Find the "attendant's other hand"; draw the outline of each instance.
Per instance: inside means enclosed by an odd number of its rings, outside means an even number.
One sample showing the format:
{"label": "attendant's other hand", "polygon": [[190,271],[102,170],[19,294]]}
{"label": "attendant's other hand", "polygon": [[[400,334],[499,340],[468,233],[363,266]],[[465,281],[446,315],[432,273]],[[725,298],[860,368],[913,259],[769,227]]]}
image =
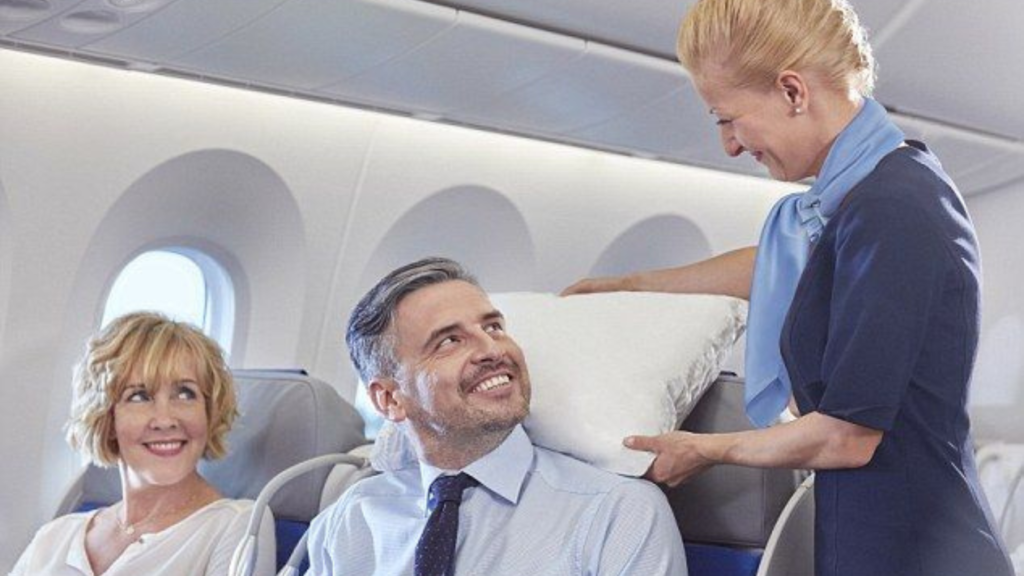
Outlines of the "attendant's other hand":
{"label": "attendant's other hand", "polygon": [[560,296],[566,296],[582,294],[608,292],[627,291],[632,289],[626,276],[615,276],[613,277],[608,277],[586,278],[578,281],[566,288],[560,294]]}
{"label": "attendant's other hand", "polygon": [[713,465],[712,461],[701,454],[699,447],[702,440],[702,435],[680,431],[676,431],[656,436],[629,436],[624,441],[624,445],[629,448],[654,453],[657,457],[645,475],[649,480],[674,487],[688,480]]}

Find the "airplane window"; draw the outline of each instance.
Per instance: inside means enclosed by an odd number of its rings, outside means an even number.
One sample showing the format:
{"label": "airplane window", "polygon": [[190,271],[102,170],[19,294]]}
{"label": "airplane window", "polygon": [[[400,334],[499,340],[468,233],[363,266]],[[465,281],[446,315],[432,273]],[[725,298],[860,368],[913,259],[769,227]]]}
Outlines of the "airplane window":
{"label": "airplane window", "polygon": [[172,248],[149,251],[141,254],[128,263],[114,281],[106,301],[102,322],[103,327],[121,314],[141,310],[153,310],[161,312],[176,320],[192,323],[217,340],[226,353],[230,355],[234,310],[234,302],[232,286],[226,271],[212,258],[200,251],[186,248]]}

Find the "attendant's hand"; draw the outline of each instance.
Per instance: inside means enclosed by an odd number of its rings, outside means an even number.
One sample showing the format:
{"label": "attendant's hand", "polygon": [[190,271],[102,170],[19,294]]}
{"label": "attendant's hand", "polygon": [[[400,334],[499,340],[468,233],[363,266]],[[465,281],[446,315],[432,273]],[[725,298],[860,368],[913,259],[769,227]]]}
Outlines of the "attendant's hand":
{"label": "attendant's hand", "polygon": [[676,431],[656,436],[630,436],[623,441],[627,448],[655,453],[656,457],[651,467],[644,476],[650,480],[674,487],[688,480],[713,465],[715,463],[701,454],[699,448],[703,435],[680,431]]}
{"label": "attendant's hand", "polygon": [[586,278],[578,281],[563,290],[559,296],[566,296],[591,293],[626,291],[631,289],[625,276],[617,276],[613,277],[608,277]]}

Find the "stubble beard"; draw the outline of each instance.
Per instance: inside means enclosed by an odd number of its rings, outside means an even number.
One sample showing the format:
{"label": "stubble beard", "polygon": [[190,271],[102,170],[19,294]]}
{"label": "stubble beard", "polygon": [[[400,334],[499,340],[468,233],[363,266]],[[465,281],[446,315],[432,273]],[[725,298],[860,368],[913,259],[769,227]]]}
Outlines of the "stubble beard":
{"label": "stubble beard", "polygon": [[[431,414],[420,406],[416,413],[409,414],[410,425],[417,438],[419,457],[434,466],[450,469],[457,469],[487,454],[503,442],[517,425],[522,424],[529,412],[529,395],[528,381],[518,366],[512,366],[512,371],[519,384],[519,398],[511,399],[497,410],[487,410],[465,404],[447,414]],[[475,381],[474,374],[459,383],[461,391],[467,389],[466,384]]]}

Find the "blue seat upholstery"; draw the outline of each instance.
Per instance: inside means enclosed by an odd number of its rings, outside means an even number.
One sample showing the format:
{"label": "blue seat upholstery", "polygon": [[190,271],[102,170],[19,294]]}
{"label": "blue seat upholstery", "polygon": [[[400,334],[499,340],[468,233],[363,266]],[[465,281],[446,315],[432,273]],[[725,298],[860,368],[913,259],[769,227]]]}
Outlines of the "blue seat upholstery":
{"label": "blue seat upholstery", "polygon": [[756,576],[763,554],[760,549],[746,549],[688,542],[685,545],[689,576]]}

